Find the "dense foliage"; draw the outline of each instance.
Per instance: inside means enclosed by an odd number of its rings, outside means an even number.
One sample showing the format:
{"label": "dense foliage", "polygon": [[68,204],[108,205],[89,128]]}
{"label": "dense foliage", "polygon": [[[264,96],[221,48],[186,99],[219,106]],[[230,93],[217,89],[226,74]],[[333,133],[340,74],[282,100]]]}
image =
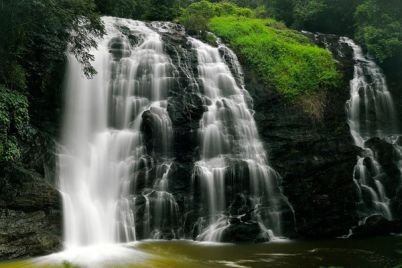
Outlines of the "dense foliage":
{"label": "dense foliage", "polygon": [[[246,0],[220,0],[212,1],[208,2],[232,3],[237,4],[242,7],[248,7],[256,10],[260,10],[259,14],[282,21],[289,27],[300,30],[329,33],[349,36],[355,39],[380,63],[385,67],[387,72],[402,69],[402,4],[400,0]],[[205,23],[200,16],[193,16],[188,24],[193,28],[199,30],[204,28]],[[186,15],[190,8],[196,4],[192,4],[189,8],[184,10],[182,17]],[[196,1],[193,2],[204,2],[207,0]],[[206,6],[205,2],[202,6]]]}
{"label": "dense foliage", "polygon": [[245,60],[255,68],[264,81],[272,85],[281,93],[290,98],[298,97],[307,93],[328,89],[336,85],[338,77],[334,60],[329,52],[316,46],[311,44],[308,39],[298,33],[288,29],[283,25],[271,19],[260,19],[229,16],[231,17],[215,17],[210,20],[209,26],[212,31],[229,43],[236,49]]}
{"label": "dense foliage", "polygon": [[[39,0],[35,1],[25,0],[20,1],[2,0],[0,7],[0,29],[2,38],[0,40],[0,71],[2,83],[9,82],[7,86],[13,88],[25,85],[22,81],[23,69],[29,73],[30,69],[40,66],[27,66],[28,62],[34,65],[40,62],[45,62],[49,63],[53,60],[59,60],[64,57],[64,52],[68,45],[70,50],[84,66],[85,73],[90,76],[95,73],[90,64],[92,57],[89,52],[91,48],[96,46],[95,37],[103,35],[103,27],[100,19],[95,10],[95,6],[92,0],[61,0],[57,1],[49,0]],[[17,75],[20,77],[9,77],[9,75]],[[7,67],[12,65],[12,69]],[[44,70],[34,70],[37,71],[46,71]]]}
{"label": "dense foliage", "polygon": [[193,4],[182,10],[182,14],[179,18],[179,22],[185,26],[188,31],[195,33],[204,31],[205,32],[208,28],[208,21],[212,18],[218,16],[224,16],[231,15],[249,17],[255,17],[255,12],[248,8],[241,8],[234,4],[228,2],[214,3],[208,1],[204,0]]}
{"label": "dense foliage", "polygon": [[20,93],[6,89],[2,86],[0,86],[0,160],[10,161],[17,160],[20,156],[20,152],[17,139],[24,135],[25,129],[29,123],[28,108],[28,103],[27,98]]}
{"label": "dense foliage", "polygon": [[276,18],[282,20],[287,23],[287,25],[300,29],[338,34],[352,34],[354,27],[354,10],[361,0],[290,0],[284,1],[278,0],[268,1],[267,7],[273,10],[272,15]]}
{"label": "dense foliage", "polygon": [[107,15],[119,17],[136,19],[143,20],[172,20],[178,15],[179,7],[182,1],[174,0],[95,0],[98,9],[102,14]]}
{"label": "dense foliage", "polygon": [[[43,102],[46,98],[46,92],[55,91],[57,86],[61,85],[62,79],[57,75],[62,69],[65,58],[65,53],[67,49],[83,64],[83,71],[89,78],[96,73],[91,64],[93,57],[90,53],[90,49],[96,46],[96,38],[103,35],[103,25],[97,12],[93,0],[18,0],[0,0],[0,139],[0,163],[4,161],[16,160],[20,156],[18,142],[22,138],[23,130],[29,128],[28,111],[28,103],[37,97]],[[53,83],[53,77],[59,78],[56,84]],[[43,105],[50,106],[53,104],[49,102]]]}
{"label": "dense foliage", "polygon": [[273,13],[274,16],[284,21],[295,28],[350,36],[358,40],[376,60],[385,66],[391,64],[393,68],[402,68],[402,3],[398,0],[293,0],[288,8],[293,11],[291,15],[286,17],[279,13]]}
{"label": "dense foliage", "polygon": [[291,99],[313,92],[324,91],[336,85],[338,76],[334,60],[329,52],[314,45],[305,37],[299,33],[289,29],[283,24],[271,19],[264,19],[258,18],[260,14],[258,10],[241,7],[229,2],[222,2],[214,3],[204,0],[192,4],[182,11],[179,21],[189,30],[194,33],[205,33],[208,29],[229,43],[244,60],[257,72],[264,82],[274,87],[283,95]]}
{"label": "dense foliage", "polygon": [[402,64],[402,3],[398,0],[366,0],[360,5],[358,7],[355,14],[356,22],[356,37],[361,43],[365,44],[369,53],[382,63],[393,61],[395,62],[399,60],[399,64]]}

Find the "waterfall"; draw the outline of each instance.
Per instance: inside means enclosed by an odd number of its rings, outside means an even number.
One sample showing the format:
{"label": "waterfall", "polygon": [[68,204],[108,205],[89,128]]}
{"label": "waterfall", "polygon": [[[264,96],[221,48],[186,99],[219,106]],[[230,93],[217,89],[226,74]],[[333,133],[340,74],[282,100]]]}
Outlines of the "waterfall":
{"label": "waterfall", "polygon": [[[167,112],[168,92],[173,75],[170,59],[163,51],[163,45],[160,35],[142,22],[108,17],[103,17],[107,35],[99,41],[97,50],[92,51],[95,57],[94,66],[99,73],[91,81],[82,76],[80,64],[70,54],[66,79],[67,83],[67,93],[66,112],[61,151],[59,155],[59,186],[63,199],[64,223],[64,241],[67,249],[97,244],[109,244],[132,241],[141,238],[156,237],[160,228],[169,228],[177,213],[177,205],[175,199],[168,191],[168,175],[171,165],[171,146],[173,135],[172,123]],[[147,126],[152,128],[152,137],[143,137]],[[140,213],[143,219],[136,219]]]}
{"label": "waterfall", "polygon": [[[220,241],[223,233],[230,225],[230,217],[240,217],[236,215],[227,215],[226,211],[232,206],[227,189],[241,186],[239,191],[246,191],[249,196],[254,216],[257,220],[262,231],[272,238],[276,235],[281,235],[281,215],[283,208],[290,209],[289,205],[279,189],[279,175],[268,165],[266,153],[259,138],[258,132],[252,112],[247,105],[249,98],[245,89],[240,65],[234,53],[222,44],[217,48],[213,47],[198,40],[190,38],[191,43],[197,54],[199,78],[206,109],[200,122],[200,160],[195,163],[194,176],[200,185],[201,194],[207,219],[202,222],[201,232],[197,240]],[[226,62],[221,55],[221,51],[225,54]],[[229,65],[233,68],[234,73],[231,72]],[[237,82],[234,74],[238,78]]]}
{"label": "waterfall", "polygon": [[[348,38],[342,37],[339,42],[345,44],[352,48],[355,63],[354,68],[354,76],[350,83],[350,98],[346,104],[346,108],[349,126],[355,145],[361,148],[363,152],[359,157],[354,172],[354,179],[358,190],[360,201],[360,209],[364,217],[376,214],[381,214],[384,218],[392,220],[392,213],[390,207],[390,200],[384,187],[381,174],[382,168],[377,159],[375,152],[368,147],[366,142],[375,137],[385,140],[393,145],[396,152],[401,152],[401,147],[397,145],[396,136],[398,133],[398,127],[392,97],[387,87],[386,80],[381,70],[374,61],[364,55],[361,47]],[[401,153],[398,158],[402,160]]]}
{"label": "waterfall", "polygon": [[[147,23],[126,19],[103,17],[106,33],[98,43],[98,48],[91,51],[95,59],[94,66],[98,73],[93,79],[89,80],[82,75],[80,65],[72,54],[68,56],[68,69],[66,75],[66,99],[64,125],[59,154],[59,188],[63,198],[64,224],[64,242],[67,251],[99,245],[111,245],[145,239],[164,239],[195,238],[199,240],[222,241],[225,232],[239,222],[250,227],[255,239],[270,239],[283,235],[282,218],[291,216],[293,222],[293,211],[280,189],[280,175],[270,166],[253,117],[252,100],[245,89],[241,65],[233,51],[221,44],[216,48],[187,36],[179,26],[172,23]],[[185,137],[194,148],[185,148],[186,155],[181,155],[183,147],[177,137]],[[200,140],[197,148],[197,130],[198,126]]]}

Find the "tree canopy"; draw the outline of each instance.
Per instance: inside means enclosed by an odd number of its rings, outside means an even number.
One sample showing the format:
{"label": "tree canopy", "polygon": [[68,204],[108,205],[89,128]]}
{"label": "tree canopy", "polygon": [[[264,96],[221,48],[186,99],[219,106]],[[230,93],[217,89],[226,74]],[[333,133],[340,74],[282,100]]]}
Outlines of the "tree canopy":
{"label": "tree canopy", "polygon": [[18,140],[21,139],[29,125],[28,116],[28,101],[29,97],[47,89],[53,75],[57,68],[59,63],[64,61],[67,48],[83,66],[83,73],[89,77],[96,73],[91,64],[93,57],[89,51],[98,44],[95,39],[103,35],[104,29],[93,0],[18,0],[0,0],[0,132],[0,162],[6,160],[15,160],[19,155]]}
{"label": "tree canopy", "polygon": [[141,20],[173,20],[178,14],[180,4],[187,6],[189,3],[186,1],[183,2],[178,0],[95,0],[98,9],[101,14],[119,17],[136,19]]}

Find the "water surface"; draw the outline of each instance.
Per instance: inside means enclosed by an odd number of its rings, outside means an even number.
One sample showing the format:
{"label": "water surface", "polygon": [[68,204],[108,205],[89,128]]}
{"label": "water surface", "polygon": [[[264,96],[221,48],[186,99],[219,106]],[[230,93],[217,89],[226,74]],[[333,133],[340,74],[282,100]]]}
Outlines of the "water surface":
{"label": "water surface", "polygon": [[[398,267],[402,262],[402,237],[384,237],[365,239],[346,239],[311,241],[285,241],[262,244],[251,244],[243,245],[208,243],[197,243],[189,241],[147,241],[134,244],[129,246],[132,250],[134,260],[139,253],[141,256],[138,260],[124,263],[121,259],[116,259],[114,263],[90,265],[89,267],[193,267],[254,267],[258,268],[267,267],[360,267],[364,268],[377,267]],[[38,264],[38,258],[0,264],[0,268],[29,267],[76,267],[68,264],[60,265],[46,263]],[[148,257],[143,258],[144,254]]]}

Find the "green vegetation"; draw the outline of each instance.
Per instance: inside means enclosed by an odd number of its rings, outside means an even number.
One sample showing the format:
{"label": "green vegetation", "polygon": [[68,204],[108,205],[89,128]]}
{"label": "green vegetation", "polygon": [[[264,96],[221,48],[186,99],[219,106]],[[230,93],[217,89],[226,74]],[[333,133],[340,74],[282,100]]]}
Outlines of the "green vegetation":
{"label": "green vegetation", "polygon": [[209,26],[212,31],[229,43],[234,47],[247,62],[255,68],[264,81],[272,85],[281,93],[290,98],[298,97],[307,93],[317,91],[328,89],[336,85],[338,76],[334,60],[329,52],[316,46],[311,44],[307,38],[300,34],[288,29],[282,24],[270,19],[260,19],[229,16],[231,17],[215,17],[210,20]]}
{"label": "green vegetation", "polygon": [[[263,81],[277,89],[279,93],[291,99],[313,92],[324,91],[335,86],[338,80],[338,76],[334,60],[329,52],[314,45],[300,33],[289,29],[283,24],[272,19],[263,19],[257,18],[257,11],[247,8],[242,8],[228,2],[212,3],[205,0],[193,4],[184,9],[179,19],[192,33],[211,31],[231,45],[240,55],[259,75]],[[204,35],[204,39],[208,39],[208,35]]]}
{"label": "green vegetation", "polygon": [[0,162],[5,161],[14,161],[19,159],[20,155],[20,151],[18,145],[17,137],[20,137],[24,135],[24,131],[29,122],[28,109],[28,103],[27,98],[19,93],[8,90],[1,86],[0,87]]}
{"label": "green vegetation", "polygon": [[[95,71],[89,63],[93,58],[89,51],[92,47],[96,47],[95,37],[103,35],[103,26],[99,17],[95,10],[95,6],[93,0],[65,0],[55,1],[51,0],[23,1],[2,0],[0,7],[0,33],[2,37],[0,43],[0,83],[8,82],[7,87],[14,89],[18,89],[14,86],[23,85],[24,75],[29,76],[30,71],[46,73],[49,70],[44,70],[43,66],[39,66],[39,61],[46,61],[47,63],[64,58],[64,52],[68,45],[70,50],[84,66],[84,72],[89,76],[93,75]],[[25,65],[34,65],[29,67]],[[18,81],[17,84],[13,81]]]}
{"label": "green vegetation", "polygon": [[[400,0],[232,0],[212,1],[208,2],[231,3],[236,4],[242,7],[251,8],[259,17],[263,16],[276,19],[285,23],[288,27],[299,30],[304,30],[342,35],[348,36],[357,40],[381,65],[385,69],[386,73],[393,73],[396,77],[402,68],[402,5]],[[201,20],[206,17],[194,16],[187,19],[188,23],[182,19],[182,23],[189,24],[191,29],[202,30],[205,26],[205,21]],[[195,0],[193,6],[198,2],[205,2],[205,0],[199,1]]]}
{"label": "green vegetation", "polygon": [[214,3],[205,0],[195,3],[182,10],[181,16],[179,17],[178,21],[185,26],[187,30],[194,33],[201,32],[205,32],[208,28],[208,21],[212,18],[218,16],[226,16],[231,15],[236,16],[255,17],[255,12],[248,8],[241,8],[234,4],[228,2]]}
{"label": "green vegetation", "polygon": [[393,61],[395,62],[399,60],[399,64],[402,64],[402,3],[398,0],[389,0],[385,1],[373,0],[367,0],[357,8],[355,15],[357,28],[356,31],[356,37],[361,43],[365,44],[369,53],[382,63]]}
{"label": "green vegetation", "polygon": [[143,20],[173,20],[178,14],[180,4],[181,6],[181,1],[175,0],[94,0],[97,6],[100,13],[107,15],[119,17],[136,19]]}
{"label": "green vegetation", "polygon": [[[347,34],[349,35],[353,33],[354,23],[353,15],[356,7],[362,0],[287,0],[287,6],[279,6],[278,2],[282,2],[279,0],[273,1],[275,9],[272,15],[276,18],[284,21],[288,25],[298,29],[339,34]],[[272,3],[267,5],[271,7]]]}
{"label": "green vegetation", "polygon": [[29,101],[44,102],[46,107],[52,107],[53,103],[47,99],[61,84],[60,73],[63,69],[65,54],[67,49],[76,56],[77,60],[82,63],[84,73],[89,77],[97,73],[91,64],[93,57],[90,53],[91,48],[96,47],[96,38],[103,35],[104,29],[93,0],[22,0],[18,1],[12,0],[0,0],[0,140],[0,169],[3,162],[16,161],[21,157],[21,144],[23,139],[30,127],[28,112]]}
{"label": "green vegetation", "polygon": [[337,71],[335,62],[330,52],[315,45],[306,37],[298,32],[287,28],[284,24],[273,19],[264,18],[271,12],[255,3],[255,9],[241,7],[226,1],[215,3],[203,0],[202,1],[194,3],[183,9],[178,21],[183,24],[190,33],[198,35],[209,43],[214,44],[214,39],[208,31],[212,32],[229,44],[237,53],[263,81],[289,100],[298,103],[305,114],[315,121],[321,121],[325,109],[328,90],[335,88],[340,81],[340,76]]}
{"label": "green vegetation", "polygon": [[[289,3],[286,10],[293,10],[289,15],[289,11],[285,17],[282,13],[284,12],[281,8],[272,13],[273,16],[284,21],[289,25],[297,29],[303,29],[307,30],[345,35],[355,38],[375,59],[385,67],[389,67],[391,69],[402,68],[402,5],[400,0],[291,0],[287,0]],[[280,1],[281,0],[274,0],[273,3]],[[273,4],[268,4],[269,9]]]}

